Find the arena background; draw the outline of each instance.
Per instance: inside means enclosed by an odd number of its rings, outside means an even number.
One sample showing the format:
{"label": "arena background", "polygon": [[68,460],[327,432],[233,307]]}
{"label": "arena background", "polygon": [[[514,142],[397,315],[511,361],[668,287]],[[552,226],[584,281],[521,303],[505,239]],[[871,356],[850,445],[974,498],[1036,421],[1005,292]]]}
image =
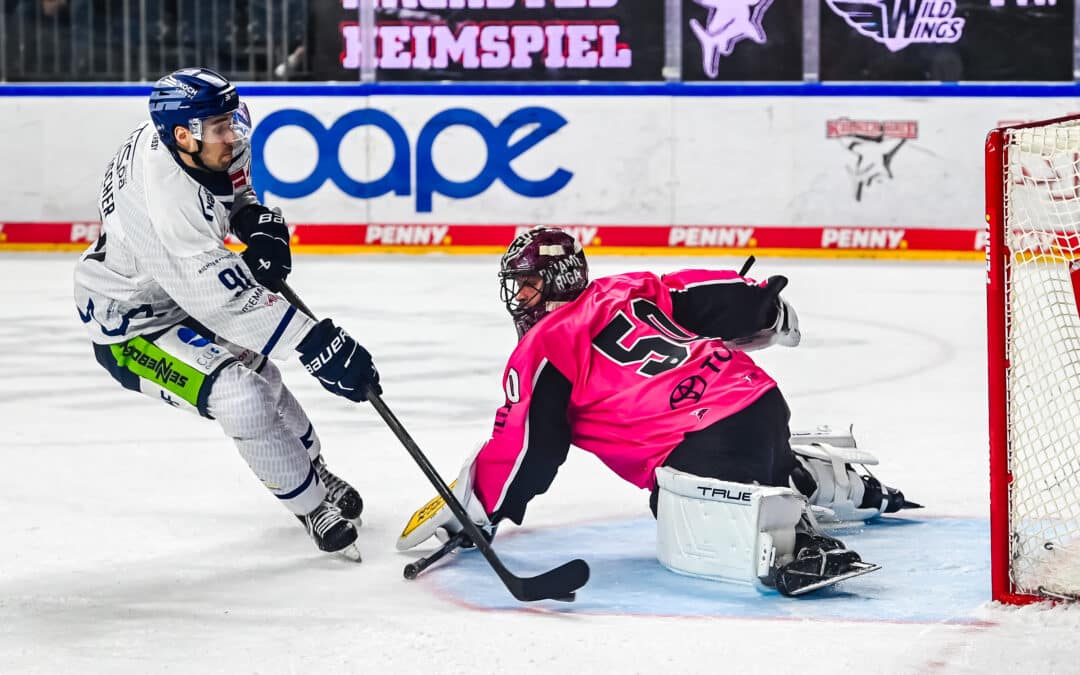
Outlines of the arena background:
{"label": "arena background", "polygon": [[119,4],[92,0],[20,2],[4,14],[5,49],[0,67],[0,140],[7,148],[33,137],[35,149],[0,167],[0,180],[12,198],[0,202],[0,247],[19,250],[78,249],[97,237],[96,180],[118,137],[144,117],[148,82],[177,67],[198,62],[237,78],[255,117],[253,177],[264,201],[284,209],[297,251],[498,251],[522,228],[540,224],[570,227],[593,252],[757,253],[775,255],[977,259],[984,254],[982,141],[987,131],[1002,124],[1077,113],[1074,45],[1075,3],[983,0],[916,2],[912,36],[886,24],[868,32],[835,2],[640,2],[610,0],[469,2],[475,9],[429,9],[467,4],[445,0],[317,3],[248,0]]}
{"label": "arena background", "polygon": [[[991,594],[987,291],[984,147],[988,131],[998,126],[1080,113],[1076,0],[7,0],[0,15],[0,396],[0,673],[489,673],[737,671],[741,673],[1077,673],[1080,607],[995,604]],[[72,301],[71,269],[100,232],[97,202],[105,165],[129,130],[146,119],[150,85],[161,75],[192,64],[215,68],[236,81],[255,118],[252,179],[263,201],[284,210],[296,254],[289,281],[316,312],[344,325],[375,355],[389,403],[442,476],[453,477],[506,399],[499,380],[517,337],[497,294],[498,257],[518,231],[539,224],[565,226],[586,246],[592,276],[696,267],[739,269],[753,253],[755,279],[783,274],[804,335],[799,349],[766,349],[753,356],[781,384],[797,429],[854,427],[860,448],[881,458],[875,473],[927,508],[887,516],[838,534],[883,570],[794,602],[773,592],[675,575],[660,566],[646,496],[584,452],[572,451],[550,490],[531,504],[525,527],[502,524],[494,546],[515,574],[534,574],[580,555],[593,570],[575,603],[518,603],[475,553],[460,552],[407,583],[401,569],[433,548],[397,553],[393,544],[411,512],[432,497],[432,487],[371,407],[329,397],[295,360],[282,363],[283,375],[318,427],[329,460],[365,497],[361,566],[323,555],[266,492],[217,428],[117,387],[95,361]],[[1074,219],[1080,181],[1037,163],[1024,167]],[[1058,414],[1071,423],[1079,393],[1064,386],[1028,422]],[[1075,318],[1075,295],[1043,293]],[[1075,485],[1075,466],[1061,461],[1061,485]],[[1062,340],[1033,352],[1077,354]]]}

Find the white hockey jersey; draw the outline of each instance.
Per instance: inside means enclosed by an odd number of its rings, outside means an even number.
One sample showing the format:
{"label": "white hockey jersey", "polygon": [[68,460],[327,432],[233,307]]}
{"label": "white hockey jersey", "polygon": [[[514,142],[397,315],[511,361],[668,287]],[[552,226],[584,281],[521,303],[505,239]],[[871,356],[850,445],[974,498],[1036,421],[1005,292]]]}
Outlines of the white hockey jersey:
{"label": "white hockey jersey", "polygon": [[296,354],[294,349],[315,323],[285,300],[257,284],[240,256],[224,247],[231,211],[256,201],[249,179],[250,150],[245,149],[233,162],[228,174],[208,174],[196,180],[197,173],[185,169],[160,141],[152,124],[147,122],[135,129],[107,165],[99,199],[103,234],[81,257],[74,275],[76,306],[93,343],[112,344],[164,329],[190,317],[227,341],[280,360]]}

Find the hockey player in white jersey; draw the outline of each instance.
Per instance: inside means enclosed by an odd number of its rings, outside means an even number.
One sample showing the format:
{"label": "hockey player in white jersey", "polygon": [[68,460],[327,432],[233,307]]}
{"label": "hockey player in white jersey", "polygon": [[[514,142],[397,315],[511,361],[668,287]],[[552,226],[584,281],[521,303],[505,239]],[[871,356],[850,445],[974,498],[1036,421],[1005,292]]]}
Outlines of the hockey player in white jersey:
{"label": "hockey player in white jersey", "polygon": [[[155,84],[149,101],[150,119],[133,130],[107,165],[98,200],[103,234],[82,256],[75,270],[75,299],[79,315],[89,332],[97,360],[123,386],[216,421],[264,485],[302,522],[319,549],[359,560],[354,521],[358,522],[363,502],[355,489],[328,469],[322,457],[320,442],[303,409],[282,382],[281,373],[271,360],[297,357],[328,391],[354,401],[364,401],[370,391],[381,392],[378,373],[368,352],[328,318],[317,323],[277,294],[291,267],[288,229],[281,215],[258,203],[250,184],[249,115],[234,86],[217,72],[191,67],[166,76]],[[231,232],[248,246],[242,254],[232,253],[223,243]]]}

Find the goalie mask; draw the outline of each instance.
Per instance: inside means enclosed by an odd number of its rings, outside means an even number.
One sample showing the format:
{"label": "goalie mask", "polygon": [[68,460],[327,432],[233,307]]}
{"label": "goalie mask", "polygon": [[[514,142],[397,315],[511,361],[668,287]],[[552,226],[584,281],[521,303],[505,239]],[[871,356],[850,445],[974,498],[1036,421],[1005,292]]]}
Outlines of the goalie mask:
{"label": "goalie mask", "polygon": [[589,283],[587,262],[581,244],[569,234],[559,229],[539,227],[517,236],[502,258],[499,275],[501,284],[501,298],[514,321],[519,339],[541,319],[559,304],[575,300]]}

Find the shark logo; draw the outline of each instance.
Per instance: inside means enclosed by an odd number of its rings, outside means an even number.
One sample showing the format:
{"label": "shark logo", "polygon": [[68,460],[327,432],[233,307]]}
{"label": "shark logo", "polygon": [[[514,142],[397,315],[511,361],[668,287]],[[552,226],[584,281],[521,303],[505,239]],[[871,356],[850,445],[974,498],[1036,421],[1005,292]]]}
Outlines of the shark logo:
{"label": "shark logo", "polygon": [[719,65],[721,57],[730,55],[739,41],[749,39],[759,44],[766,43],[766,36],[762,24],[763,16],[774,0],[694,0],[697,4],[710,9],[704,26],[696,19],[690,19],[690,26],[701,45],[703,68],[709,78],[715,79],[719,72]]}
{"label": "shark logo", "polygon": [[962,35],[965,22],[964,18],[954,16],[957,4],[954,0],[874,0],[866,1],[826,0],[831,10],[859,33],[885,45],[891,52],[897,52],[914,43],[956,43]]}

